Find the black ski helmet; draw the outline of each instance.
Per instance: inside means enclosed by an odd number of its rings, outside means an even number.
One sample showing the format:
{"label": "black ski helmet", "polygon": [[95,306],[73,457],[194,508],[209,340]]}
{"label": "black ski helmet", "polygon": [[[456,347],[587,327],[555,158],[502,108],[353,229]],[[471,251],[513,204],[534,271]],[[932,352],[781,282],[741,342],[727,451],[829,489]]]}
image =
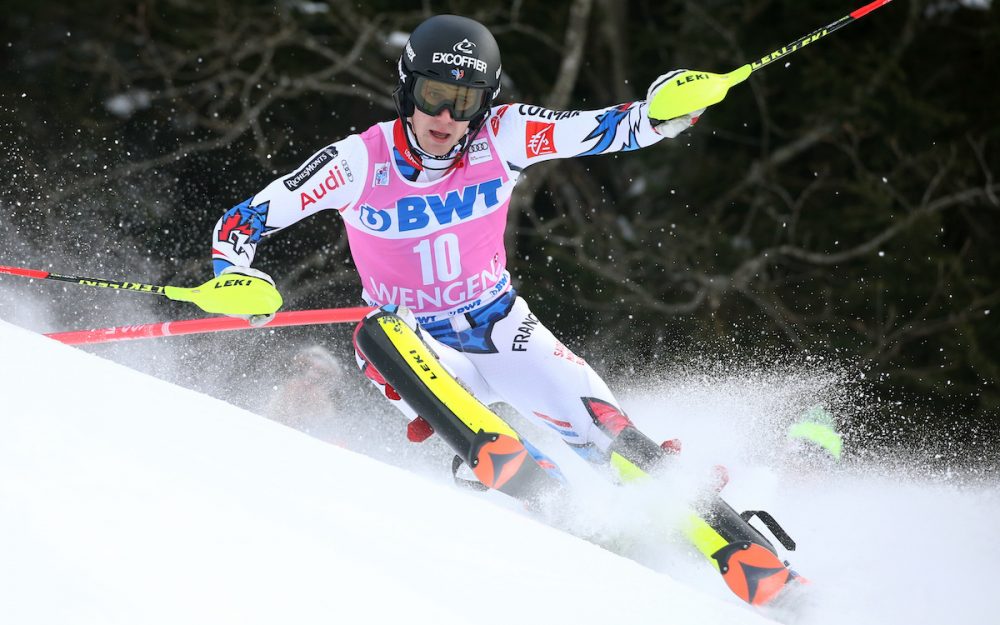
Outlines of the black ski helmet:
{"label": "black ski helmet", "polygon": [[462,116],[470,121],[470,135],[474,136],[485,121],[494,100],[499,96],[500,88],[501,62],[499,48],[493,35],[485,26],[474,20],[456,15],[438,15],[425,20],[412,31],[399,60],[399,82],[393,96],[401,120],[414,115],[414,87],[419,77],[483,91],[481,98],[471,115]]}

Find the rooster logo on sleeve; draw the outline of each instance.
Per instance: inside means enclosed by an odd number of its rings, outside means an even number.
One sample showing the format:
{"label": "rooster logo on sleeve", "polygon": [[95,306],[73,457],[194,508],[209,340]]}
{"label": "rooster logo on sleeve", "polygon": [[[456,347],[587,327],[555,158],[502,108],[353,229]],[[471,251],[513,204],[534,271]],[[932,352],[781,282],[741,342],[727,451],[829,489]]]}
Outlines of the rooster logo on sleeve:
{"label": "rooster logo on sleeve", "polygon": [[256,206],[252,205],[253,197],[232,208],[224,215],[218,237],[218,243],[228,243],[237,254],[249,256],[245,247],[247,244],[254,245],[259,242],[261,237],[274,229],[266,226],[269,202],[264,202]]}
{"label": "rooster logo on sleeve", "polygon": [[583,141],[597,140],[593,147],[578,156],[594,155],[603,153],[612,147],[615,142],[619,129],[623,123],[627,124],[627,136],[622,141],[618,149],[622,151],[630,151],[640,148],[636,135],[638,131],[638,123],[630,120],[633,111],[637,110],[633,103],[626,103],[605,110],[596,117],[597,125]]}

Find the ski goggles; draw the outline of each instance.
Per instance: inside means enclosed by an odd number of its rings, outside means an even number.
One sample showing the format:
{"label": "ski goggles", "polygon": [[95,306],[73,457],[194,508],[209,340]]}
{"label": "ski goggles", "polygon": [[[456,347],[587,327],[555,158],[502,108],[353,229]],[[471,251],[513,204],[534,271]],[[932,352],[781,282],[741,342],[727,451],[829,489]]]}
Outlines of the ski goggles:
{"label": "ski goggles", "polygon": [[456,121],[470,121],[482,112],[488,106],[490,95],[490,88],[477,88],[456,84],[452,84],[417,75],[413,90],[413,100],[416,107],[422,112],[431,116],[436,116],[446,109],[451,113],[451,117]]}

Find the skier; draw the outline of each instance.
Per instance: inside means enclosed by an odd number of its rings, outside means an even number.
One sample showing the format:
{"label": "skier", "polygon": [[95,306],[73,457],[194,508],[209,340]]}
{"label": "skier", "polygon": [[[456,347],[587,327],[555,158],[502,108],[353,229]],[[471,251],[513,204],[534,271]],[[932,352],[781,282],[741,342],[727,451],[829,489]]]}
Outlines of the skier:
{"label": "skier", "polygon": [[[215,275],[233,273],[272,279],[250,266],[259,240],[323,210],[338,210],[346,226],[353,259],[363,285],[362,297],[370,306],[400,305],[400,315],[417,330],[446,367],[485,405],[500,401],[556,431],[567,444],[589,461],[605,464],[614,449],[627,457],[643,451],[625,448],[623,440],[651,442],[638,433],[603,380],[543,325],[515,290],[505,264],[504,233],[512,189],[525,168],[548,160],[635,150],[674,137],[693,124],[704,109],[673,119],[654,123],[647,115],[647,103],[678,70],[655,79],[645,100],[588,111],[557,111],[521,103],[497,105],[501,81],[501,60],[497,43],[488,29],[472,19],[441,14],[424,21],[412,33],[398,60],[398,85],[393,94],[398,116],[324,147],[297,168],[224,214],[213,231],[213,258]],[[425,440],[434,431],[358,352],[359,367],[409,419],[407,436],[414,441]]]}

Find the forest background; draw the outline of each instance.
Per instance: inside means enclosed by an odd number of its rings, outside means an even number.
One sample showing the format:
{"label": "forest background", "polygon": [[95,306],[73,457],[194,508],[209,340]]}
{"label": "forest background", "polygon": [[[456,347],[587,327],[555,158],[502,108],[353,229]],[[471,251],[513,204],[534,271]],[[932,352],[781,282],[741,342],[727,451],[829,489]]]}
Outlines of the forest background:
{"label": "forest background", "polygon": [[[941,435],[959,444],[1000,443],[1000,254],[996,249],[1000,223],[1000,91],[995,87],[1000,47],[1000,12],[990,0],[896,0],[862,20],[757,73],[707,112],[695,127],[671,142],[629,154],[554,161],[529,168],[515,192],[508,225],[509,269],[538,316],[602,371],[643,379],[686,358],[819,360],[856,373],[872,396],[859,415],[879,425],[872,435],[906,439]],[[96,0],[85,5],[69,2],[3,3],[0,108],[0,264],[39,266],[58,272],[189,286],[210,278],[209,236],[220,215],[330,142],[394,116],[395,64],[408,31],[432,13],[458,13],[488,24],[500,43],[504,63],[503,102],[521,101],[556,109],[590,109],[643,98],[650,81],[671,68],[727,72],[846,14],[864,0],[636,1],[277,2],[168,0]],[[358,305],[358,288],[343,229],[333,213],[313,218],[261,246],[255,265],[276,277],[289,309]],[[114,317],[92,297],[66,293],[49,319],[56,330],[152,321]],[[157,320],[190,316],[192,311],[164,301]],[[19,294],[6,278],[0,288],[10,300]]]}

